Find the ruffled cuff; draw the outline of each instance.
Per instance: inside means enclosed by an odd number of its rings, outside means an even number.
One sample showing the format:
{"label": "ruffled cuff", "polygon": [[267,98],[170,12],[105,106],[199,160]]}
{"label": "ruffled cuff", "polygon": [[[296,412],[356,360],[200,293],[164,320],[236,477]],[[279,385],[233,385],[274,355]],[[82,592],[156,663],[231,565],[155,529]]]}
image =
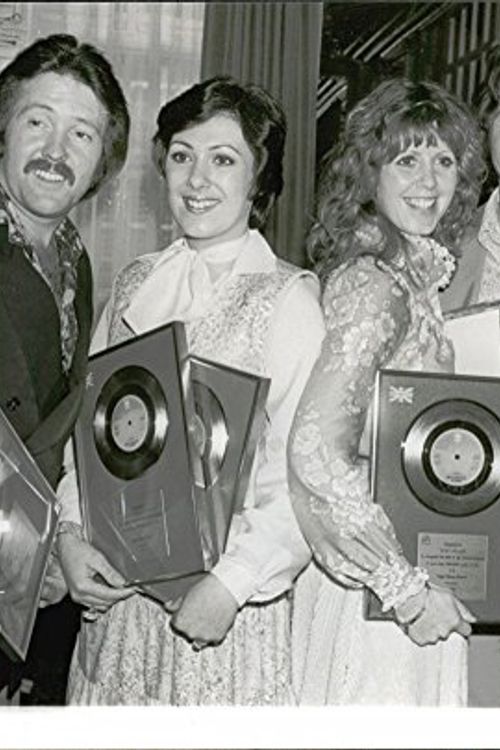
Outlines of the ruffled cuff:
{"label": "ruffled cuff", "polygon": [[388,561],[380,564],[374,572],[370,574],[366,584],[378,597],[382,604],[382,611],[385,612],[402,604],[411,597],[419,593],[424,589],[429,578],[428,572],[419,567],[413,567],[403,558],[388,553]]}

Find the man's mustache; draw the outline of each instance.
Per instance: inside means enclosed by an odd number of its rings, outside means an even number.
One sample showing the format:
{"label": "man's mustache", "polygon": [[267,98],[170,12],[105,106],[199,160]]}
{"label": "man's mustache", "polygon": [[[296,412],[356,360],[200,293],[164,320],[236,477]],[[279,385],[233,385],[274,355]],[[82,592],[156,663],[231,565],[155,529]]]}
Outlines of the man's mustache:
{"label": "man's mustache", "polygon": [[76,178],[73,171],[65,162],[59,161],[54,162],[43,158],[37,158],[39,159],[34,159],[28,162],[24,169],[24,173],[28,174],[33,171],[38,170],[47,172],[51,172],[60,176],[67,180],[71,187],[74,183]]}

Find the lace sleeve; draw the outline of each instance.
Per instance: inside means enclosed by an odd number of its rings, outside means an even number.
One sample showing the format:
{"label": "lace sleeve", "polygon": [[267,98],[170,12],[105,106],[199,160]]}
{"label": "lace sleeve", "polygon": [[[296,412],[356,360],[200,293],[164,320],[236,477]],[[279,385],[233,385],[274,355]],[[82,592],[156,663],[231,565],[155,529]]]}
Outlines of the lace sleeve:
{"label": "lace sleeve", "polygon": [[[368,586],[378,595],[385,611],[399,604],[425,586],[426,574],[410,565],[403,556],[391,523],[381,507],[372,503],[369,494],[368,461],[360,459],[358,449],[371,401],[377,369],[388,362],[406,335],[410,320],[407,293],[388,272],[377,266],[374,258],[364,257],[359,259],[333,276],[325,290],[323,302],[327,332],[320,355],[301,400],[294,422],[289,447],[293,504],[302,529],[319,564],[344,583]],[[335,538],[354,539],[362,530],[383,531],[382,537],[392,541],[375,570],[368,570],[345,557],[335,543]]]}

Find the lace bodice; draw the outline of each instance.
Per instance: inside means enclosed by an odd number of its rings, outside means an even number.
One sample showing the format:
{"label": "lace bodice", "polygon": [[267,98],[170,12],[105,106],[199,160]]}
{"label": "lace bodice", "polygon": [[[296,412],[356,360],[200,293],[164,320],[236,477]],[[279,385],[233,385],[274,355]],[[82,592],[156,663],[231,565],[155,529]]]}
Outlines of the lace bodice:
{"label": "lace bodice", "polygon": [[[453,349],[444,335],[437,291],[443,276],[443,258],[435,252],[434,244],[423,242],[416,243],[411,256],[401,254],[389,266],[370,256],[362,256],[339,267],[330,277],[324,292],[323,303],[327,333],[321,352],[303,396],[296,416],[290,444],[294,509],[319,564],[345,585],[367,585],[379,596],[386,611],[421,589],[427,577],[425,571],[414,568],[407,562],[396,539],[392,525],[381,507],[372,503],[369,496],[368,462],[360,456],[360,441],[370,409],[376,372],[381,367],[403,369],[450,371],[453,367]],[[386,557],[375,570],[368,571],[339,553],[333,541],[337,534],[347,539],[368,526],[381,532],[381,538],[390,540]]]}

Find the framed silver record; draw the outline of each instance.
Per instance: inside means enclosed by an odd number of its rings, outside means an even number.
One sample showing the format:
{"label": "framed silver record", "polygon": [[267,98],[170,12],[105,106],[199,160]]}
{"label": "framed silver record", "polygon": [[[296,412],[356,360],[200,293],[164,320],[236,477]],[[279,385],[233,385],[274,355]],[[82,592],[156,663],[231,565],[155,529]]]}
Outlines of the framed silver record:
{"label": "framed silver record", "polygon": [[45,573],[57,523],[58,507],[55,494],[5,415],[0,409],[0,648],[12,658],[24,660],[27,654],[40,599]]}
{"label": "framed silver record", "polygon": [[85,526],[89,539],[129,581],[141,585],[146,593],[163,601],[172,600],[183,594],[192,583],[193,577],[206,571],[207,561],[204,555],[192,476],[189,431],[194,419],[194,404],[189,382],[189,366],[184,326],[176,321],[99,353],[90,358],[85,396],[75,433],[75,453]]}
{"label": "framed silver record", "polygon": [[[478,618],[472,629],[478,633],[500,633],[500,578],[497,574],[500,564],[500,378],[406,372],[382,369],[377,376],[375,400],[372,461],[372,498],[384,507],[391,520],[408,559],[414,564],[427,569],[432,580],[451,589]],[[378,600],[371,593],[367,597],[366,616],[370,619],[384,618]]]}
{"label": "framed silver record", "polygon": [[270,379],[195,356],[190,356],[190,378],[194,401],[195,416],[194,429],[190,431],[197,507],[207,555],[213,566],[224,549],[232,517],[242,509],[249,482],[258,440],[264,429],[265,417],[265,405],[270,385]]}

